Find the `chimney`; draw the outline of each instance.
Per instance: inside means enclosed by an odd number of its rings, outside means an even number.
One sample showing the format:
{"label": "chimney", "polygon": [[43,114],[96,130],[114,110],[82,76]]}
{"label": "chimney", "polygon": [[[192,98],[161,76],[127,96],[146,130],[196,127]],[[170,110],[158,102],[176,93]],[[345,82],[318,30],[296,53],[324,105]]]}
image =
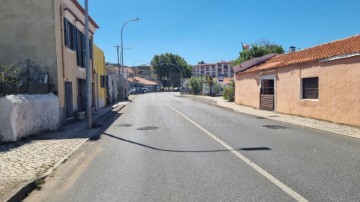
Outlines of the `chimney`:
{"label": "chimney", "polygon": [[296,51],[296,47],[294,46],[290,46],[289,49],[289,53],[295,52]]}

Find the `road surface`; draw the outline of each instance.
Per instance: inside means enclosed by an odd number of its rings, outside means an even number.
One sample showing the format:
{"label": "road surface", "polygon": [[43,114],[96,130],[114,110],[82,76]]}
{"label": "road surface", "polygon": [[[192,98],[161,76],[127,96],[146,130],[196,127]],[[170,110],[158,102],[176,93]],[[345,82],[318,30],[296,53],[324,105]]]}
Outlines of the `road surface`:
{"label": "road surface", "polygon": [[123,110],[121,115],[108,127],[97,141],[90,141],[82,147],[49,177],[41,190],[33,192],[25,201],[307,201],[360,201],[360,140],[327,132],[242,114],[225,109],[193,101],[187,98],[176,97],[174,93],[152,93],[139,96]]}

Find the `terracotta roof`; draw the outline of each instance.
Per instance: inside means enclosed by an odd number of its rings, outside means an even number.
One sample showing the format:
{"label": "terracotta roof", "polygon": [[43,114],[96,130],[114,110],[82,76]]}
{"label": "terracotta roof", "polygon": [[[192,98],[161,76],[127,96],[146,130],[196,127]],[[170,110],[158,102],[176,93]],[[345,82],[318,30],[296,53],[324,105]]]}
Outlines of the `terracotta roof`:
{"label": "terracotta roof", "polygon": [[134,82],[134,80],[135,78],[136,82],[146,85],[158,85],[158,83],[153,81],[148,80],[140,77],[136,77],[132,78],[128,78],[129,83],[130,82]]}
{"label": "terracotta roof", "polygon": [[243,72],[250,72],[262,70],[270,69],[278,67],[283,67],[291,65],[304,63],[309,62],[317,61],[323,59],[330,58],[336,56],[354,53],[360,53],[360,35],[356,35],[351,37],[331,42],[317,46],[302,50],[291,53],[278,55],[270,59],[263,63],[253,67]]}

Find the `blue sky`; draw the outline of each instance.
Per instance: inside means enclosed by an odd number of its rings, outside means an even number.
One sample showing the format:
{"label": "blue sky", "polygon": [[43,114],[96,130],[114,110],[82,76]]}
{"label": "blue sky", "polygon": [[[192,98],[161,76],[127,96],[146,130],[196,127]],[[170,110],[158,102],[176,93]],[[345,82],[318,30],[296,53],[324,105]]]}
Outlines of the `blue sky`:
{"label": "blue sky", "polygon": [[[95,42],[105,53],[106,61],[117,62],[115,45],[120,44],[120,33],[123,23],[139,16],[140,21],[128,23],[123,30],[124,54],[124,64],[128,66],[148,64],[155,54],[160,54],[168,52],[177,54],[184,58],[190,65],[202,60],[208,63],[232,60],[237,58],[241,49],[241,43],[250,44],[265,39],[283,46],[286,51],[292,45],[302,49],[351,36],[360,33],[360,0],[274,0],[270,1],[266,0],[176,0],[89,0],[89,6],[90,14],[100,27],[95,34]],[[78,1],[84,6],[84,0]]]}

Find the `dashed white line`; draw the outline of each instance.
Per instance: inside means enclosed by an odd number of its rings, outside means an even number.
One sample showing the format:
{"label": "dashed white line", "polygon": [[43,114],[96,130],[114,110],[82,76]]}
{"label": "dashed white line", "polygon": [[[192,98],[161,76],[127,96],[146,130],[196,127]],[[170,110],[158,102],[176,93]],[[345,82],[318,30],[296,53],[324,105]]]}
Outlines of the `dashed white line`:
{"label": "dashed white line", "polygon": [[259,173],[265,177],[289,195],[298,201],[304,202],[309,200],[307,200],[299,194],[283,183],[265,170],[263,169],[259,166],[246,157],[236,150],[214,135],[210,132],[194,121],[192,120],[184,114],[179,111],[169,104],[167,103],[163,103],[165,104],[173,110],[179,114],[191,123],[197,127],[201,130],[206,134],[226,148],[226,149],[230,151],[236,156],[240,159]]}

